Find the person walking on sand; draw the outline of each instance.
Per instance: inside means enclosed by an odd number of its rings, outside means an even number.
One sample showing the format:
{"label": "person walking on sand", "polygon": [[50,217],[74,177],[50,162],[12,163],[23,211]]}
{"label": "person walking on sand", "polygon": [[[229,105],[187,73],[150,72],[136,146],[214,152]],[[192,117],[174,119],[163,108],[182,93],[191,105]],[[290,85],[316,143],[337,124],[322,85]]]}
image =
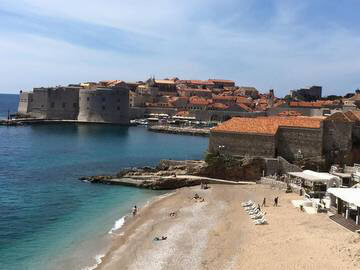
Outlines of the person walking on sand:
{"label": "person walking on sand", "polygon": [[132,214],[133,214],[134,217],[137,213],[137,208],[136,204],[133,208]]}
{"label": "person walking on sand", "polygon": [[274,206],[277,207],[278,205],[278,197],[275,197],[274,200]]}
{"label": "person walking on sand", "polygon": [[266,198],[264,197],[263,201],[261,206],[264,206],[265,208],[266,204]]}

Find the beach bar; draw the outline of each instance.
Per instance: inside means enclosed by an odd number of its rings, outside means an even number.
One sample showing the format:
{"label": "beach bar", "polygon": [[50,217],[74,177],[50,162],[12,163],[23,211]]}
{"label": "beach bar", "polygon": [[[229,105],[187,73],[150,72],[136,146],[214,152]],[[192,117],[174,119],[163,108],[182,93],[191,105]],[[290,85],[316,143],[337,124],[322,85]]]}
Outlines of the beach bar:
{"label": "beach bar", "polygon": [[340,216],[345,219],[357,225],[360,225],[360,194],[360,189],[356,188],[329,188],[327,191],[330,196],[330,211],[334,214]]}
{"label": "beach bar", "polygon": [[322,198],[325,196],[326,192],[329,187],[335,187],[339,186],[340,182],[340,178],[329,173],[317,172],[309,170],[305,170],[302,172],[288,172],[287,175],[288,183],[292,185],[296,185],[302,188],[306,192],[305,196],[312,198]]}

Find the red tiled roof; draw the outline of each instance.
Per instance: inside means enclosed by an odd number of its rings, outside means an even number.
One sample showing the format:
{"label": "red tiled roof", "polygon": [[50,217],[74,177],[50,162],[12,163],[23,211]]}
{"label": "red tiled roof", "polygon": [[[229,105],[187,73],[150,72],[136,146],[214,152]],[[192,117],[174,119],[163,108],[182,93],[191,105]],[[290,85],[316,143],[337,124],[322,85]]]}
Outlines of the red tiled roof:
{"label": "red tiled roof", "polygon": [[301,116],[302,114],[301,112],[295,111],[284,111],[277,114],[280,116]]}
{"label": "red tiled roof", "polygon": [[335,104],[333,101],[327,100],[325,100],[323,101],[310,102],[300,101],[290,102],[289,105],[291,107],[323,107],[323,106]]}
{"label": "red tiled roof", "polygon": [[207,105],[211,104],[211,100],[202,98],[195,96],[194,96],[189,99],[189,100],[192,105]]}
{"label": "red tiled roof", "polygon": [[241,107],[242,109],[248,112],[254,111],[252,109],[243,103],[237,103],[237,106]]}
{"label": "red tiled roof", "polygon": [[187,111],[180,111],[176,113],[176,116],[189,116],[189,112]]}
{"label": "red tiled roof", "polygon": [[216,96],[217,95],[213,96],[213,99],[216,100],[227,100],[232,101],[230,100],[235,101],[237,100],[237,97],[233,96],[222,96],[218,95]]}
{"label": "red tiled roof", "polygon": [[236,100],[236,103],[241,104],[249,104],[249,105],[253,102],[247,98],[242,96],[238,96]]}
{"label": "red tiled roof", "polygon": [[207,89],[203,89],[189,88],[183,88],[185,89],[180,89],[177,91],[192,92],[202,92],[211,93],[211,90]]}
{"label": "red tiled roof", "polygon": [[229,108],[230,107],[226,105],[221,103],[216,103],[212,104],[212,107],[215,109],[219,109],[224,110]]}
{"label": "red tiled roof", "polygon": [[208,81],[216,83],[236,83],[234,81],[230,80],[216,79],[209,79]]}
{"label": "red tiled roof", "polygon": [[247,133],[267,135],[275,135],[277,131],[280,126],[296,127],[305,128],[321,128],[321,123],[324,119],[324,117],[291,117],[293,116],[285,117],[274,116],[272,117],[268,117],[246,118],[235,117],[221,124],[216,127],[211,129],[212,132],[222,132],[243,133]]}

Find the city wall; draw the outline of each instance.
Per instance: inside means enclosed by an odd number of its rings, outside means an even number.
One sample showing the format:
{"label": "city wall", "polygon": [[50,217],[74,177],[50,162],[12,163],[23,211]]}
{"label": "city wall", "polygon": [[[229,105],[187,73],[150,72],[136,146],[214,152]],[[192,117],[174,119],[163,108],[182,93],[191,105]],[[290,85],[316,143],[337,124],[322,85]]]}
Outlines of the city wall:
{"label": "city wall", "polygon": [[216,152],[225,153],[230,155],[245,156],[274,157],[275,155],[275,136],[267,135],[262,135],[234,133],[230,133],[216,132],[212,131],[210,134],[209,143],[209,152]]}
{"label": "city wall", "polygon": [[128,89],[120,88],[122,89],[99,89],[101,88],[95,90],[81,89],[79,93],[79,108],[78,121],[89,122],[100,122],[111,123],[128,124],[129,120],[129,116],[128,109],[129,106]]}
{"label": "city wall", "polygon": [[322,156],[322,152],[323,138],[322,129],[316,129],[285,127],[279,127],[276,137],[277,146],[276,147],[277,151],[277,155],[283,157],[289,161],[294,161],[300,149],[303,158],[314,157]]}

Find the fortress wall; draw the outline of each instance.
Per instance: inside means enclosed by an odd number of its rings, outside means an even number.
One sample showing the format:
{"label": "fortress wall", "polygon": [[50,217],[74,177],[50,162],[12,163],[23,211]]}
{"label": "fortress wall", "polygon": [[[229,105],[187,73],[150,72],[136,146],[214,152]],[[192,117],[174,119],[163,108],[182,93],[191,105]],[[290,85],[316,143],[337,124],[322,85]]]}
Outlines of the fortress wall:
{"label": "fortress wall", "polygon": [[279,127],[276,137],[277,145],[277,155],[282,157],[289,161],[292,161],[296,159],[296,155],[299,149],[304,158],[322,156],[323,142],[323,133],[322,128],[318,129],[301,128],[285,127]]}
{"label": "fortress wall", "polygon": [[209,152],[216,152],[225,153],[230,155],[245,156],[252,156],[271,157],[275,157],[275,136],[267,135],[262,135],[239,133],[210,132],[209,145]]}
{"label": "fortress wall", "polygon": [[33,91],[33,99],[32,108],[30,114],[33,117],[37,118],[46,119],[47,118],[48,104],[48,92],[51,91],[47,88],[34,88]]}
{"label": "fortress wall", "polygon": [[328,121],[324,121],[324,154],[328,154],[334,151],[351,151],[352,147],[352,124],[349,122],[336,121],[330,120],[326,120]]}
{"label": "fortress wall", "polygon": [[19,98],[18,113],[19,113],[23,115],[29,115],[32,109],[33,95],[33,93],[29,92],[21,92],[19,96]]}
{"label": "fortress wall", "polygon": [[65,87],[60,88],[52,89],[48,91],[47,103],[47,107],[46,118],[53,120],[76,120],[78,115],[79,107],[79,88]]}
{"label": "fortress wall", "polygon": [[79,93],[79,109],[78,120],[86,122],[97,122],[127,124],[129,123],[129,92],[127,88],[122,87],[113,89],[107,88],[99,88],[95,90],[81,89]]}

